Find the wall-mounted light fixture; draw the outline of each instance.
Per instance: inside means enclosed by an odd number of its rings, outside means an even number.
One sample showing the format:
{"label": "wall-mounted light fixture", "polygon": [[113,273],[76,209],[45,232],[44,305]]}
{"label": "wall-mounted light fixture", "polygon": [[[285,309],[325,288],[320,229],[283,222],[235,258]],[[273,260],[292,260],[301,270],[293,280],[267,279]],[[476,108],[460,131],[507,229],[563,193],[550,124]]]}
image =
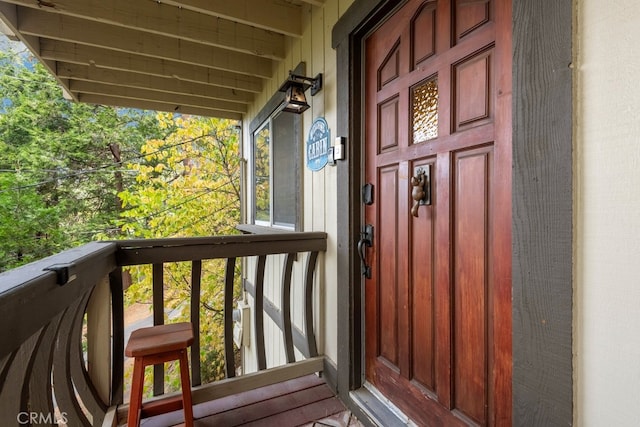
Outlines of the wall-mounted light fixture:
{"label": "wall-mounted light fixture", "polygon": [[279,91],[285,93],[285,97],[280,110],[300,114],[307,110],[310,106],[307,102],[305,92],[307,89],[311,88],[311,96],[313,96],[322,89],[322,74],[318,74],[315,78],[311,78],[294,74],[290,70],[288,79],[285,81],[279,89]]}

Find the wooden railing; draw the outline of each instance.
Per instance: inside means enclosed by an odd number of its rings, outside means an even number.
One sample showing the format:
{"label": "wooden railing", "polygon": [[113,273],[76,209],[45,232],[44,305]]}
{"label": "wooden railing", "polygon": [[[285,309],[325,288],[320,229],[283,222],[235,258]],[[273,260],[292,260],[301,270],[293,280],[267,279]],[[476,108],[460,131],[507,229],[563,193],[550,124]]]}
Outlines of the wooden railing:
{"label": "wooden railing", "polygon": [[[28,420],[53,424],[65,421],[69,425],[115,425],[128,408],[123,403],[124,368],[124,315],[122,267],[149,264],[153,266],[153,324],[164,323],[163,266],[168,263],[191,261],[191,318],[196,336],[191,355],[194,404],[222,396],[322,370],[323,363],[317,352],[313,327],[312,296],[313,280],[318,254],[326,249],[326,233],[280,233],[274,234],[226,236],[198,238],[137,240],[92,243],[42,260],[0,275],[0,425],[14,425]],[[224,300],[224,336],[226,381],[200,386],[199,315],[202,260],[225,259]],[[256,298],[253,312],[258,367],[262,372],[235,378],[232,312],[236,265],[242,257],[256,257],[256,276],[248,291]],[[263,307],[273,307],[264,297],[264,267],[267,256],[285,253],[281,286],[282,302],[278,317]],[[282,328],[288,366],[265,369],[264,317],[265,311]],[[291,312],[292,262],[299,253],[307,256],[304,277],[304,333],[292,327]],[[154,369],[154,396],[164,392],[162,365]],[[301,343],[299,351],[307,357],[306,361],[294,362],[293,346]],[[86,348],[83,348],[83,327],[86,327]]]}

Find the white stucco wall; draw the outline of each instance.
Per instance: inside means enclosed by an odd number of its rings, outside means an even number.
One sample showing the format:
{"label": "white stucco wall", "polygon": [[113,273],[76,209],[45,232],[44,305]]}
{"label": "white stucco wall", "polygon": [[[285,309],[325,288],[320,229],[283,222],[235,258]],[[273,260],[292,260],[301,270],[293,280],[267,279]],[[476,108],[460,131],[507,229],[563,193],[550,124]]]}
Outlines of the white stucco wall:
{"label": "white stucco wall", "polygon": [[574,311],[575,339],[575,395],[574,402],[575,426],[637,426],[640,422],[640,111],[640,3],[636,0],[578,0],[576,7],[577,27],[575,43],[576,60],[575,115],[575,212],[575,307]]}

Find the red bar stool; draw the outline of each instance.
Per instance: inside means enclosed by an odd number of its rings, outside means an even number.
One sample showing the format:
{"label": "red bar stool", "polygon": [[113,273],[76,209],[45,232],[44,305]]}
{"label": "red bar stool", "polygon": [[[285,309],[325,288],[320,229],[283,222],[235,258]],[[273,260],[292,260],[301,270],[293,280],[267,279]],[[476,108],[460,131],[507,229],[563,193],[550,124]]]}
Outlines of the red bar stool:
{"label": "red bar stool", "polygon": [[[128,357],[134,357],[134,367],[131,394],[128,417],[128,427],[138,427],[143,409],[145,414],[154,415],[179,409],[181,405],[184,411],[185,426],[189,427],[193,426],[193,417],[190,378],[188,368],[187,349],[193,342],[194,338],[192,323],[184,322],[143,328],[133,331],[126,346],[125,353]],[[144,381],[144,370],[146,366],[158,364],[179,359],[181,379],[182,399],[162,399],[142,406],[142,396]]]}

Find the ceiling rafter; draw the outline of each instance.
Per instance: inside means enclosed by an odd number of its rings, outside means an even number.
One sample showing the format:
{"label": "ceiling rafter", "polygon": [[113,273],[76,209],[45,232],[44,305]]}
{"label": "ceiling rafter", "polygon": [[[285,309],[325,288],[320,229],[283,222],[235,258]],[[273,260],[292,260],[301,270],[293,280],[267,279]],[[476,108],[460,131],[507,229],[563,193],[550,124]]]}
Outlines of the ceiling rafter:
{"label": "ceiling rafter", "polygon": [[285,39],[284,35],[247,25],[159,3],[124,0],[112,0],[108,2],[101,0],[57,0],[46,2],[35,0],[5,0],[8,2],[20,6],[120,27],[138,30],[236,51],[277,60],[283,59],[285,55]]}
{"label": "ceiling rafter", "polygon": [[3,32],[22,41],[58,81],[66,97],[83,102],[232,118],[241,118],[277,68],[274,64],[285,59],[292,38],[302,38],[303,16],[311,7],[324,7],[324,0],[0,0],[0,24]]}
{"label": "ceiling rafter", "polygon": [[75,93],[80,94],[82,93],[87,94],[112,96],[143,101],[154,101],[179,104],[185,106],[198,107],[221,110],[240,113],[246,113],[247,109],[247,104],[220,100],[204,96],[196,95],[177,94],[160,91],[100,83],[85,81],[80,81],[70,80],[70,90]]}
{"label": "ceiling rafter", "polygon": [[[16,6],[0,1],[0,18],[12,33],[14,37],[16,37],[26,45],[29,50],[37,55],[40,49],[39,38],[32,36],[21,34],[18,29],[18,14]],[[63,89],[64,97],[78,101],[68,90],[68,81],[60,78],[55,74],[56,66],[55,61],[45,60],[41,60],[43,65],[56,79]]]}
{"label": "ceiling rafter", "polygon": [[131,72],[160,77],[170,77],[174,79],[231,89],[237,94],[244,92],[257,93],[262,90],[263,80],[259,78],[200,66],[186,64],[175,61],[147,57],[139,55],[55,40],[47,39],[40,39],[40,56],[48,60],[95,66],[99,68]]}
{"label": "ceiling rafter", "polygon": [[177,95],[182,94],[193,96],[198,96],[215,99],[222,99],[236,103],[246,104],[245,94],[238,91],[190,82],[186,82],[171,78],[153,76],[123,71],[100,69],[96,67],[69,63],[59,62],[56,67],[58,75],[68,80],[78,80],[132,88],[154,90]]}
{"label": "ceiling rafter", "polygon": [[188,114],[212,117],[225,118],[236,120],[241,120],[243,114],[199,107],[184,106],[176,103],[168,103],[156,101],[144,101],[113,96],[85,94],[79,94],[78,99],[80,102],[84,102],[92,104],[107,105],[118,107],[134,108],[141,109],[175,112],[183,114]]}
{"label": "ceiling rafter", "polygon": [[294,37],[302,37],[302,14],[300,6],[280,0],[159,0],[163,3],[191,10],[196,12],[227,19]]}
{"label": "ceiling rafter", "polygon": [[265,78],[269,78],[272,72],[272,61],[268,59],[223,49],[130,29],[120,28],[107,24],[95,22],[91,24],[91,31],[87,31],[87,22],[81,19],[57,14],[52,14],[32,9],[18,7],[18,14],[19,29],[21,33],[29,35],[100,47],[164,59],[169,59],[190,64],[197,65]]}

